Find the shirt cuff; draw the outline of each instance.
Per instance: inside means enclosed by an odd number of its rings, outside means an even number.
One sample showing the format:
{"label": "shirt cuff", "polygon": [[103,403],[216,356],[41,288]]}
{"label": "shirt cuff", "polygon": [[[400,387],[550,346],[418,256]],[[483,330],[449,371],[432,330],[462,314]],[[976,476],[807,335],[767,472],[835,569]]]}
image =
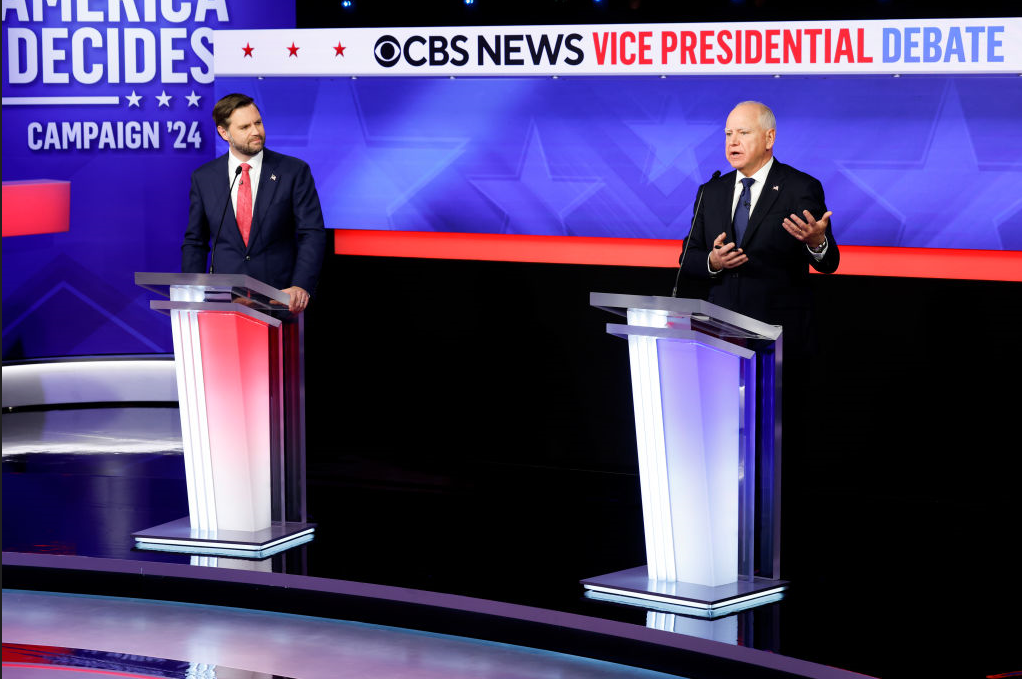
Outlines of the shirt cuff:
{"label": "shirt cuff", "polygon": [[822,245],[822,249],[817,252],[813,250],[810,246],[806,245],[807,249],[809,252],[817,262],[821,261],[825,256],[829,246],[829,242],[826,237]]}

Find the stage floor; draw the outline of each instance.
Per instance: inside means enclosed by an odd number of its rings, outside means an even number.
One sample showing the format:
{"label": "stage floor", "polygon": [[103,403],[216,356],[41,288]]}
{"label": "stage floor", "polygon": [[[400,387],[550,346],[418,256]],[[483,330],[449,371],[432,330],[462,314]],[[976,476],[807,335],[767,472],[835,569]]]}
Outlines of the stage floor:
{"label": "stage floor", "polygon": [[[840,497],[806,495],[799,503],[819,519],[791,580],[791,590],[783,600],[712,622],[587,600],[579,580],[637,565],[642,553],[641,519],[635,501],[637,478],[551,469],[494,467],[468,461],[458,470],[421,461],[373,459],[350,451],[309,450],[309,519],[319,524],[315,541],[261,562],[196,557],[135,550],[130,533],[187,515],[177,413],[174,408],[105,408],[3,413],[3,552],[59,554],[291,574],[468,596],[658,629],[887,678],[933,676],[977,677],[1022,670],[1016,590],[1010,584],[1014,566],[999,559],[990,538],[1017,539],[1000,531],[1008,518],[987,515],[988,507],[915,506],[903,497],[846,502]],[[659,673],[536,650],[305,616],[125,599],[4,591],[4,641],[132,653],[289,676],[338,676],[337,665],[364,669],[349,676],[654,677]],[[169,626],[181,634],[146,635],[148,621]],[[380,634],[402,651],[373,652],[386,646]]]}
{"label": "stage floor", "polygon": [[[223,679],[255,672],[266,675],[301,678],[448,679],[501,677],[581,679],[662,679],[670,675],[558,653],[383,626],[235,608],[139,600],[130,598],[85,596],[23,591],[4,591],[3,634],[6,659],[8,640],[15,640],[21,645],[43,645],[77,649],[97,649],[133,657],[184,659],[193,676]],[[5,659],[4,676],[8,677],[8,664]]]}

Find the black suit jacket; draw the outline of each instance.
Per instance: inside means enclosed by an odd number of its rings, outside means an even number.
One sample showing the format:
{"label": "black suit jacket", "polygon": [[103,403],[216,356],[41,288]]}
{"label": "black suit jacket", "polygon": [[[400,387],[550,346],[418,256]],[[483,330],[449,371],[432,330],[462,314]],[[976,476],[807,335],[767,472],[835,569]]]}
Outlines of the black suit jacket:
{"label": "black suit jacket", "polygon": [[215,239],[214,273],[237,273],[246,274],[279,289],[298,286],[313,294],[323,261],[326,236],[320,203],[309,166],[299,159],[264,149],[261,170],[248,246],[244,244],[230,203],[227,153],[205,164],[193,172],[191,181],[189,221],[182,248],[182,273],[204,273],[208,271],[207,259],[211,237]]}
{"label": "black suit jacket", "polygon": [[807,208],[818,220],[826,211],[823,188],[818,180],[775,159],[754,209],[740,245],[748,257],[748,263],[712,276],[708,269],[707,259],[714,240],[722,231],[728,233],[726,242],[733,242],[732,211],[736,172],[733,171],[705,184],[702,205],[696,218],[691,237],[686,244],[683,270],[686,276],[710,280],[709,301],[766,323],[784,325],[784,352],[801,353],[811,351],[813,346],[812,317],[812,295],[809,278],[809,266],[823,273],[833,273],[839,265],[839,250],[829,225],[826,232],[828,247],[823,259],[817,262],[805,245],[790,235],[782,226],[783,219],[793,213],[801,217]]}

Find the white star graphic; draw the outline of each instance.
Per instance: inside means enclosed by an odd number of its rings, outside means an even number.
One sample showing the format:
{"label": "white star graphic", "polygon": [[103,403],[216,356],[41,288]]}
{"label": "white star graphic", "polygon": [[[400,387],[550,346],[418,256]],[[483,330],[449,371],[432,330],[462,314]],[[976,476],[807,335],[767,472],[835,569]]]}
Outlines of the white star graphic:
{"label": "white star graphic", "polygon": [[159,102],[159,107],[169,107],[169,103],[172,96],[166,94],[165,90],[163,90],[160,95],[156,95]]}
{"label": "white star graphic", "polygon": [[127,99],[129,108],[132,107],[140,107],[139,103],[143,96],[136,94],[135,90],[132,90],[131,94],[125,97]]}
{"label": "white star graphic", "polygon": [[191,95],[185,95],[188,102],[188,106],[191,107],[193,106],[198,107],[199,105],[199,100],[201,99],[201,95],[196,95],[192,89]]}

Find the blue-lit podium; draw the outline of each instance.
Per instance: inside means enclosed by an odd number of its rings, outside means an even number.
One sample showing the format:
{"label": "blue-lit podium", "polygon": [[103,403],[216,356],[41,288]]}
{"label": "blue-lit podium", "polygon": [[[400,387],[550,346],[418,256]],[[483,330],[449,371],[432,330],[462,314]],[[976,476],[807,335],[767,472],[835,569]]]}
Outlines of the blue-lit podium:
{"label": "blue-lit podium", "polygon": [[625,317],[627,324],[608,323],[607,332],[628,340],[647,565],[583,580],[587,597],[710,618],[780,598],[788,583],[779,579],[780,401],[781,329],[701,300],[591,293],[591,305]]}

